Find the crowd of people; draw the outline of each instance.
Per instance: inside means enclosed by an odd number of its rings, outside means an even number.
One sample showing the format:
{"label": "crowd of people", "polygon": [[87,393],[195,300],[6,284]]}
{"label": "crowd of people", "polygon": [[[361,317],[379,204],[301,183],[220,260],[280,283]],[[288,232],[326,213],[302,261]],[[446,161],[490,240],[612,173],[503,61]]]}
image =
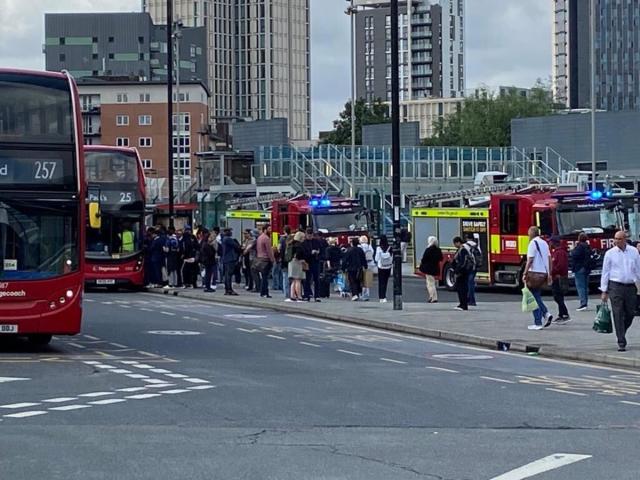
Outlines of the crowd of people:
{"label": "crowd of people", "polygon": [[321,302],[321,298],[329,297],[332,290],[355,301],[370,301],[374,280],[374,272],[378,274],[378,298],[381,303],[387,303],[386,294],[393,263],[393,251],[386,236],[381,236],[374,250],[367,235],[352,239],[349,245],[340,246],[335,238],[326,239],[310,228],[293,232],[286,226],[277,244],[273,246],[271,226],[267,225],[243,231],[242,243],[234,238],[231,229],[197,227],[194,232],[189,226],[181,229],[159,225],[148,228],[144,239],[145,261],[145,285],[150,288],[200,288],[209,293],[216,292],[218,283],[224,283],[224,295],[238,295],[234,288],[243,283],[245,290],[258,293],[263,298],[271,298],[270,289],[282,291],[286,302],[308,301]]}

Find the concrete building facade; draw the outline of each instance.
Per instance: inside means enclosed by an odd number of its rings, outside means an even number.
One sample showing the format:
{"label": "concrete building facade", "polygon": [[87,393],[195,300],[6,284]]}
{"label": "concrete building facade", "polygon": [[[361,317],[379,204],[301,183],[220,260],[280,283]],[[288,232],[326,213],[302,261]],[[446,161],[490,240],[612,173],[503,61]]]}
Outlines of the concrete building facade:
{"label": "concrete building facade", "polygon": [[[208,32],[209,87],[212,93],[211,110],[213,123],[228,122],[239,119],[266,120],[277,118],[288,118],[289,138],[293,141],[307,140],[311,138],[310,91],[310,33],[309,0],[175,0],[174,19],[180,19],[185,25],[206,27]],[[166,22],[166,0],[142,0],[142,7],[158,23]]]}
{"label": "concrete building facade", "polygon": [[[596,108],[609,111],[640,110],[640,33],[636,22],[640,15],[640,3],[636,0],[596,0],[595,58]],[[554,65],[554,95],[557,102],[566,105],[569,109],[591,108],[591,72],[590,51],[591,47],[590,8],[590,1],[578,0],[554,0]]]}
{"label": "concrete building facade", "polygon": [[[413,0],[400,5],[399,23],[400,75],[400,100],[414,100],[437,97],[462,97],[465,91],[464,46],[464,0]],[[356,14],[356,96],[371,102],[378,98],[389,102],[391,95],[391,52],[390,9],[388,1],[381,1],[373,8],[360,9]]]}
{"label": "concrete building facade", "polygon": [[[161,82],[106,82],[93,79],[80,79],[78,83],[83,121],[84,144],[127,146],[137,148],[141,155],[147,176],[150,180],[149,187],[150,193],[161,199],[167,199],[168,156],[167,135],[168,128],[166,84]],[[195,154],[209,149],[208,108],[209,91],[202,82],[186,82],[180,89],[180,129],[176,110],[174,113],[174,147],[173,158],[176,192],[185,191],[194,181],[196,174],[197,158]],[[174,101],[179,98],[174,92]]]}
{"label": "concrete building facade", "polygon": [[[124,77],[155,81],[166,81],[167,73],[167,57],[166,26],[154,25],[148,13],[73,13],[71,14],[45,14],[45,38],[44,49],[46,69],[52,71],[69,70],[76,78],[95,77]],[[182,81],[190,81],[199,80],[207,82],[206,37],[206,28],[184,28],[180,45],[180,77]]]}
{"label": "concrete building facade", "polygon": [[436,98],[402,101],[400,105],[400,114],[401,122],[419,122],[419,139],[424,139],[434,137],[436,123],[439,119],[444,118],[462,108],[464,99],[459,97],[457,98]]}

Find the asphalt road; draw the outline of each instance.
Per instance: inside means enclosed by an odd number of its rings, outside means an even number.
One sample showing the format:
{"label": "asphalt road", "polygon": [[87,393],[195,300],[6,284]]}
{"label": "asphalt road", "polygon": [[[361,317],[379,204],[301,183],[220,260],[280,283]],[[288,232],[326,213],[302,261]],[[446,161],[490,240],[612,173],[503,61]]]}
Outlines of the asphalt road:
{"label": "asphalt road", "polygon": [[37,352],[21,341],[4,339],[0,347],[0,478],[5,479],[293,479],[430,479],[517,480],[533,477],[540,480],[637,479],[640,468],[637,445],[640,410],[640,374],[478,349],[310,318],[148,294],[93,294],[86,295],[84,333],[74,338],[56,338],[50,347]]}

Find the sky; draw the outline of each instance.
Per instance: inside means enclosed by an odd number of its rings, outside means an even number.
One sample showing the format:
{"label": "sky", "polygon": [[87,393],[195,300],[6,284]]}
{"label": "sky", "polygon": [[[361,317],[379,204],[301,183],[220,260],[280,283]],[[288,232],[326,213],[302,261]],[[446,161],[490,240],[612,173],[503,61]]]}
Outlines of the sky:
{"label": "sky", "polygon": [[[467,90],[484,84],[493,88],[501,85],[531,87],[539,78],[546,82],[551,78],[552,58],[552,0],[466,0],[466,52]],[[350,96],[349,18],[343,13],[348,3],[344,0],[311,0],[311,18],[312,132],[315,137],[320,130],[328,130]],[[55,12],[140,11],[140,0],[0,0],[0,66],[43,69],[44,12]]]}

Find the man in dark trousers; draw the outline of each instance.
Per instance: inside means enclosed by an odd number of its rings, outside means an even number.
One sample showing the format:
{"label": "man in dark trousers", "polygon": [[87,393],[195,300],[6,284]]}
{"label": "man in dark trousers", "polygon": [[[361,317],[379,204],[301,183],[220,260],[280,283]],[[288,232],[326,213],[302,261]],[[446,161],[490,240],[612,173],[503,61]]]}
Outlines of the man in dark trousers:
{"label": "man in dark trousers", "polygon": [[308,269],[306,273],[306,278],[304,284],[304,300],[310,301],[312,296],[316,302],[320,302],[319,295],[319,287],[321,262],[324,254],[324,243],[320,237],[314,233],[312,228],[308,228],[306,232],[306,237],[302,244],[302,248],[304,253],[304,258],[308,265]]}
{"label": "man in dark trousers", "polygon": [[225,228],[223,232],[221,247],[221,260],[223,264],[225,291],[225,295],[237,296],[237,294],[232,287],[232,280],[236,266],[238,262],[241,248],[238,242],[233,238],[231,229]]}
{"label": "man in dark trousers", "polygon": [[461,237],[456,237],[453,239],[453,243],[457,250],[457,251],[452,262],[452,266],[455,276],[455,289],[458,295],[459,303],[455,309],[461,311],[468,311],[468,296],[469,276],[470,272],[474,270],[474,261],[473,256],[469,251],[469,249],[465,246]]}
{"label": "man in dark trousers", "polygon": [[636,308],[636,283],[640,281],[640,255],[637,249],[629,246],[627,242],[627,237],[625,231],[618,231],[615,235],[614,240],[615,246],[607,251],[604,258],[601,280],[602,301],[607,302],[610,298],[612,310],[614,327],[616,332],[619,352],[625,352],[627,347],[626,333],[632,323]]}
{"label": "man in dark trousers", "polygon": [[[555,236],[550,239],[550,245],[552,249],[551,259],[552,263],[551,273],[552,279],[552,291],[554,300],[558,306],[559,311],[555,323],[560,325],[571,321],[565,302],[565,293],[568,289],[568,272],[569,256],[567,250],[562,244],[560,237]],[[544,326],[549,326],[551,322],[547,321]]]}

